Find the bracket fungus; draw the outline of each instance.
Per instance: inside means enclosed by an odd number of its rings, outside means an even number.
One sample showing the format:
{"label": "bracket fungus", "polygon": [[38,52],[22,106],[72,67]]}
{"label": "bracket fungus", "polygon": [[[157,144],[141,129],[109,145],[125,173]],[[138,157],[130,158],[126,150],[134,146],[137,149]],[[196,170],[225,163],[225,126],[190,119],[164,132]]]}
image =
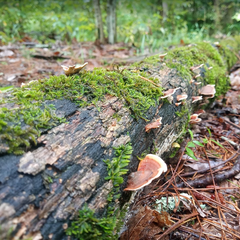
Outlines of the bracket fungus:
{"label": "bracket fungus", "polygon": [[199,64],[201,65],[198,65],[190,67],[190,70],[194,72],[196,70],[202,67],[204,64]]}
{"label": "bracket fungus", "polygon": [[154,122],[150,123],[145,126],[145,130],[148,134],[149,133],[151,129],[159,128],[161,126],[162,122],[161,123],[162,117],[161,117],[159,118]]}
{"label": "bracket fungus", "polygon": [[129,176],[127,188],[123,189],[126,191],[134,191],[140,189],[149,184],[155,179],[159,177],[162,173],[167,171],[167,166],[165,162],[159,157],[157,155],[149,154],[144,158],[144,159],[140,161],[137,171],[130,174]]}
{"label": "bracket fungus", "polygon": [[193,114],[197,114],[198,116],[206,112],[204,111],[206,110],[201,109],[197,111]]}
{"label": "bracket fungus", "polygon": [[174,88],[176,89],[170,89],[162,93],[165,95],[160,98],[163,98],[161,99],[166,98],[174,94],[179,88]]}
{"label": "bracket fungus", "polygon": [[194,80],[195,79],[199,77],[201,77],[201,74],[198,74],[194,76]]}
{"label": "bracket fungus", "polygon": [[192,103],[202,100],[202,96],[192,96]]}
{"label": "bracket fungus", "polygon": [[65,75],[70,76],[68,75],[72,75],[76,73],[77,73],[82,69],[89,63],[87,62],[82,65],[76,67],[76,65],[71,66],[67,66],[61,65],[61,66],[63,69],[65,73]]}
{"label": "bracket fungus", "polygon": [[203,87],[199,90],[199,94],[203,95],[210,98],[214,97],[216,92],[215,87],[215,85],[209,84]]}
{"label": "bracket fungus", "polygon": [[187,99],[188,95],[187,94],[183,94],[181,95],[177,95],[177,101],[181,101]]}
{"label": "bracket fungus", "polygon": [[190,120],[189,123],[191,124],[195,124],[201,121],[202,119],[197,117],[200,115],[196,114],[194,114],[190,116]]}

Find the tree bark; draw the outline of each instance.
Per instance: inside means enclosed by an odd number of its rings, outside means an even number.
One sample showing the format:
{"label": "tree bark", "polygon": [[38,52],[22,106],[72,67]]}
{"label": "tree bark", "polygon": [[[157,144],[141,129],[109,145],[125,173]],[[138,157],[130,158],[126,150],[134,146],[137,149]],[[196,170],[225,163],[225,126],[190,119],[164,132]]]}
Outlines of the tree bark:
{"label": "tree bark", "polygon": [[115,43],[117,39],[116,22],[116,8],[117,0],[108,0],[107,5],[107,19],[108,37],[108,41],[110,44],[114,44]]}
{"label": "tree bark", "polygon": [[[141,62],[134,67],[141,73],[145,71],[158,81],[164,89],[179,88],[174,96],[168,102],[159,99],[158,104],[149,108],[145,117],[151,121],[162,117],[162,126],[148,133],[144,130],[147,123],[143,118],[136,119],[124,100],[107,94],[104,99],[93,105],[81,108],[69,100],[61,99],[46,101],[46,104],[55,106],[55,114],[60,117],[66,116],[67,121],[47,131],[42,131],[41,135],[37,140],[37,146],[31,148],[22,155],[7,154],[8,147],[6,142],[0,140],[0,149],[2,153],[0,157],[0,239],[7,239],[7,231],[12,228],[12,235],[17,239],[21,237],[32,237],[38,239],[64,240],[68,238],[65,234],[65,230],[85,203],[96,212],[97,216],[103,216],[108,204],[107,198],[109,193],[113,188],[112,182],[104,179],[108,176],[107,167],[103,160],[114,158],[114,148],[132,142],[133,151],[129,168],[129,173],[136,170],[138,163],[138,158],[144,153],[153,153],[160,156],[168,162],[167,156],[171,150],[171,145],[181,134],[188,120],[188,113],[179,117],[176,112],[181,112],[182,106],[175,105],[177,95],[183,92],[189,94],[185,104],[189,113],[197,106],[192,104],[191,96],[197,95],[197,88],[193,88],[187,78],[182,78],[177,70],[169,68],[157,57],[154,63]],[[128,203],[130,193],[126,193],[120,204]],[[200,67],[201,80],[204,81],[205,69]],[[126,185],[127,175],[125,175],[120,194]],[[26,127],[22,122],[22,128]]]}
{"label": "tree bark", "polygon": [[101,11],[100,0],[94,0],[93,2],[95,13],[95,18],[97,33],[97,38],[102,44],[105,43],[105,39],[104,35],[103,24]]}

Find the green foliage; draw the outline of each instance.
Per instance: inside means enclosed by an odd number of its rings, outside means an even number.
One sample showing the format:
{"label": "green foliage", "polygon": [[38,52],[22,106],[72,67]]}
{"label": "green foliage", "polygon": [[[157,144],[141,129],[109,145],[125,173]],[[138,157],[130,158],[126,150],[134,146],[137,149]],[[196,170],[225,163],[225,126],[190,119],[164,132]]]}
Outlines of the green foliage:
{"label": "green foliage", "polygon": [[117,148],[113,148],[115,149],[115,155],[116,155],[112,160],[108,159],[103,161],[107,164],[108,177],[105,178],[105,180],[111,180],[113,184],[114,187],[119,187],[119,185],[123,183],[123,179],[121,176],[127,173],[128,169],[124,168],[129,165],[131,155],[132,153],[132,148],[130,144],[126,144],[128,145],[121,145],[121,146]]}
{"label": "green foliage", "polygon": [[[157,1],[143,1],[139,0],[133,1],[122,0],[117,2],[117,22],[118,41],[122,41],[130,45],[134,44],[137,48],[137,52],[141,53],[145,51],[150,52],[162,50],[169,45],[179,44],[181,38],[186,43],[197,41],[205,40],[212,36],[220,30],[226,34],[233,34],[240,32],[239,17],[239,12],[240,2],[236,1],[222,0],[217,12],[212,1],[203,0],[199,1],[187,0],[189,1],[180,0],[166,1],[169,10],[164,10],[162,5]],[[19,1],[15,0],[10,1],[0,0],[0,41],[5,43],[11,41],[18,40],[26,35],[44,42],[55,40],[61,40],[70,41],[74,39],[78,41],[93,41],[96,34],[93,3],[92,1],[78,0],[79,1],[69,0],[55,1],[23,0]],[[106,2],[102,1],[101,6],[103,22],[106,23]],[[104,31],[106,35],[106,26],[104,26]],[[215,20],[219,19],[219,25]]]}
{"label": "green foliage", "polygon": [[119,231],[121,224],[123,216],[120,212],[125,210],[115,209],[116,202],[120,196],[119,193],[120,185],[123,181],[122,175],[126,174],[128,170],[124,167],[128,166],[132,152],[132,148],[130,142],[129,144],[120,146],[115,148],[115,156],[111,161],[110,159],[104,160],[107,166],[108,176],[104,179],[111,180],[113,184],[113,190],[109,193],[108,198],[108,206],[107,210],[106,217],[100,218],[95,217],[94,211],[88,208],[86,203],[83,208],[79,210],[79,214],[77,219],[71,223],[71,226],[66,230],[67,235],[73,236],[80,240],[94,240],[117,239],[118,237],[116,233]]}
{"label": "green foliage", "polygon": [[85,204],[83,208],[79,210],[79,214],[77,219],[71,223],[71,226],[66,230],[66,234],[70,236],[74,236],[76,238],[80,240],[93,240],[97,239],[101,240],[108,239],[114,239],[113,232],[115,225],[115,221],[111,221],[114,219],[108,218],[96,218],[94,215],[94,211],[88,208],[87,204]]}

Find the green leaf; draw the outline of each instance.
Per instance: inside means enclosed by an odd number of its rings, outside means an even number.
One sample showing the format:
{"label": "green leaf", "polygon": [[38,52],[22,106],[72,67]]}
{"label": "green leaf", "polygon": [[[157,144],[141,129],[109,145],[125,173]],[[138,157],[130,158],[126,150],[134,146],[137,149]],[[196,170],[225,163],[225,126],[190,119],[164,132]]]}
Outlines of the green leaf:
{"label": "green leaf", "polygon": [[211,131],[208,127],[207,130],[209,134],[210,138],[212,135]]}
{"label": "green leaf", "polygon": [[194,140],[193,143],[199,146],[204,147],[204,146],[201,142],[197,141]]}
{"label": "green leaf", "polygon": [[192,140],[193,140],[193,133],[189,128],[188,131]]}
{"label": "green leaf", "polygon": [[195,147],[195,144],[192,142],[188,142],[187,147]]}
{"label": "green leaf", "polygon": [[195,157],[195,156],[193,151],[189,148],[186,148],[186,154],[190,157],[197,161],[199,160]]}
{"label": "green leaf", "polygon": [[208,139],[204,138],[203,141],[206,145],[208,143]]}
{"label": "green leaf", "polygon": [[226,150],[221,144],[213,139],[210,140],[222,148]]}

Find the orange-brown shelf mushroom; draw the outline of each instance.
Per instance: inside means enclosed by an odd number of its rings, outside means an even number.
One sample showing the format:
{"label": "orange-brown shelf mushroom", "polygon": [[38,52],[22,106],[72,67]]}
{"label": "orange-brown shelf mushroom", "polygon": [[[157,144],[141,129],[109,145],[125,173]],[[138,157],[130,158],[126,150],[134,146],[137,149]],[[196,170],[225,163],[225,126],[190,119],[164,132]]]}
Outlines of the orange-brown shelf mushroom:
{"label": "orange-brown shelf mushroom", "polygon": [[187,94],[183,94],[181,95],[177,95],[177,101],[181,101],[187,99],[188,95]]}
{"label": "orange-brown shelf mushroom", "polygon": [[197,111],[193,114],[197,114],[198,116],[206,112],[204,111],[206,110],[201,109]]}
{"label": "orange-brown shelf mushroom", "polygon": [[162,93],[165,95],[160,98],[163,98],[161,99],[166,98],[172,95],[176,92],[176,90],[180,89],[178,88],[174,88],[176,89],[170,89]]}
{"label": "orange-brown shelf mushroom", "polygon": [[202,67],[204,64],[199,64],[201,65],[198,65],[190,67],[190,70],[194,72],[196,70]]}
{"label": "orange-brown shelf mushroom", "polygon": [[210,98],[214,97],[215,93],[216,93],[215,86],[216,85],[214,85],[209,84],[205,86],[200,89],[199,92],[200,94]]}
{"label": "orange-brown shelf mushroom", "polygon": [[189,123],[191,124],[195,124],[201,121],[202,119],[197,117],[200,115],[196,114],[194,114],[190,116],[190,120]]}
{"label": "orange-brown shelf mushroom", "polygon": [[192,103],[202,100],[202,96],[192,96]]}
{"label": "orange-brown shelf mushroom", "polygon": [[162,117],[161,117],[159,118],[154,122],[150,123],[145,126],[145,130],[147,133],[150,132],[151,129],[159,128],[161,126],[162,122],[161,123]]}
{"label": "orange-brown shelf mushroom", "polygon": [[123,189],[126,191],[134,191],[140,189],[149,184],[155,179],[159,177],[162,173],[167,171],[167,166],[165,162],[159,157],[155,155],[151,154],[148,154],[144,159],[140,161],[137,171],[130,174],[129,176],[127,188]]}

